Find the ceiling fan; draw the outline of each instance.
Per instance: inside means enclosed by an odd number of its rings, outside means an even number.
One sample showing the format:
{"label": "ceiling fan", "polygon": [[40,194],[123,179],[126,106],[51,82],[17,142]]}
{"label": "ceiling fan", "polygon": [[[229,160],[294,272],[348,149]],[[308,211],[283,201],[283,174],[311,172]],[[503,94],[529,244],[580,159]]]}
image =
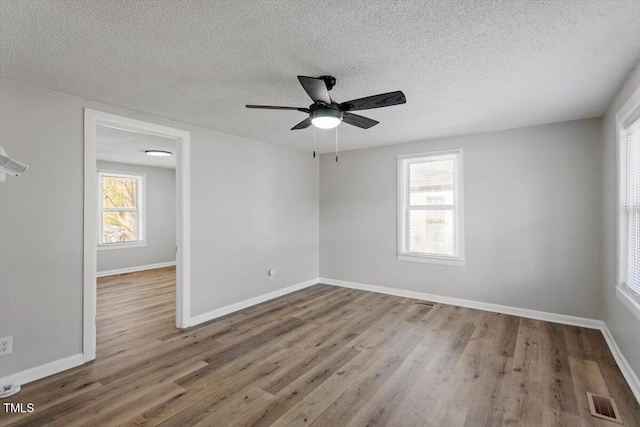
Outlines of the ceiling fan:
{"label": "ceiling fan", "polygon": [[357,99],[341,103],[337,103],[330,98],[329,91],[336,85],[336,79],[331,76],[322,76],[318,78],[303,76],[297,76],[304,89],[314,102],[308,108],[256,105],[246,105],[247,108],[258,109],[285,110],[293,110],[306,113],[310,116],[294,126],[291,130],[304,129],[312,125],[322,129],[330,129],[336,127],[342,122],[364,129],[368,129],[378,124],[378,121],[352,113],[352,111],[357,111],[391,106],[406,103],[405,95],[400,91],[385,93]]}

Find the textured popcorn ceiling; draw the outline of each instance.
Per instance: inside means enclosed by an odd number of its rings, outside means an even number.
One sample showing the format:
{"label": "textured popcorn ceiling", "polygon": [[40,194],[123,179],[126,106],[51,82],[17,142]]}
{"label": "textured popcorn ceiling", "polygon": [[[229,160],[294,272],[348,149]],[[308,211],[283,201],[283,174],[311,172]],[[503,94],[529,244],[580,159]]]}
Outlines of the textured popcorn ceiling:
{"label": "textured popcorn ceiling", "polygon": [[[306,106],[311,103],[295,76],[332,74],[339,80],[331,95],[339,101],[395,90],[404,90],[408,101],[406,105],[364,112],[382,123],[368,131],[341,124],[338,129],[342,150],[601,116],[619,87],[640,58],[640,2],[634,1],[299,1],[55,1],[2,0],[0,33],[2,77],[221,131],[296,148],[310,150],[313,130],[293,131],[288,130],[305,117],[299,112],[245,110],[245,103]],[[333,131],[318,131],[321,151],[333,150]]]}
{"label": "textured popcorn ceiling", "polygon": [[[98,161],[105,161],[149,166],[160,167],[175,169],[176,161],[176,141],[170,138],[166,138],[154,135],[149,135],[98,125],[96,131],[97,135],[96,153]],[[172,157],[162,157],[150,156],[145,153],[146,150],[155,150],[168,151],[174,154]]]}

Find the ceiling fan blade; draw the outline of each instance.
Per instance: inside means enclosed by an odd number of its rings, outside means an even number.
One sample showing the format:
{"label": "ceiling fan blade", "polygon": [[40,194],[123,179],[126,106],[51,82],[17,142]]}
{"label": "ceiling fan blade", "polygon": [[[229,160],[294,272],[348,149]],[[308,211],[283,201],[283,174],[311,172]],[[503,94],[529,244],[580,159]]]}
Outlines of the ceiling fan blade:
{"label": "ceiling fan blade", "polygon": [[308,118],[299,123],[290,130],[293,130],[304,129],[310,126],[311,126],[312,122],[311,123],[311,118]]}
{"label": "ceiling fan blade", "polygon": [[326,84],[322,79],[310,77],[302,76],[297,76],[301,84],[307,93],[311,98],[315,102],[320,101],[328,105],[332,104],[331,103],[331,99]]}
{"label": "ceiling fan blade", "polygon": [[340,104],[340,109],[343,111],[354,111],[378,108],[402,104],[406,103],[406,98],[402,91],[397,91],[370,96],[349,101]]}
{"label": "ceiling fan blade", "polygon": [[282,110],[288,110],[299,111],[307,113],[311,112],[308,108],[292,107],[275,106],[255,105],[246,105],[246,108],[255,109],[261,109]]}
{"label": "ceiling fan blade", "polygon": [[378,124],[379,122],[375,120],[366,117],[346,112],[343,115],[343,119],[342,121],[348,124],[365,129],[368,129]]}

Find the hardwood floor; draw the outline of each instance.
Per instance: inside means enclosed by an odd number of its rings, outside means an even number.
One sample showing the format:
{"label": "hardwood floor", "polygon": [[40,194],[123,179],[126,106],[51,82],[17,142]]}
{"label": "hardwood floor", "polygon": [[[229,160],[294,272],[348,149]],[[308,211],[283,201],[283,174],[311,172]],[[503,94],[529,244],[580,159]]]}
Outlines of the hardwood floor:
{"label": "hardwood floor", "polygon": [[589,416],[586,390],[614,397],[626,426],[640,426],[640,408],[623,378],[599,331],[445,305],[426,306],[409,299],[324,285],[317,285],[183,331],[174,328],[174,268],[167,268],[100,279],[98,289],[98,357],[93,362],[24,386],[20,393],[1,402],[33,402],[36,411],[30,414],[1,414],[0,425],[95,426],[127,425],[197,426],[486,426],[509,425],[536,426],[612,426],[616,424]]}

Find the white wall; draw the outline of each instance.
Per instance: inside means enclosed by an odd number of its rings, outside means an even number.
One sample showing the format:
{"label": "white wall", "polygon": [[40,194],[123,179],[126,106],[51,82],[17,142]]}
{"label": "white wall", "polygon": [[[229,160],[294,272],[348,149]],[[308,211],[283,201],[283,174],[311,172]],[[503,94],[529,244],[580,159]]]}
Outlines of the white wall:
{"label": "white wall", "polygon": [[[31,166],[18,181],[9,177],[0,187],[0,336],[14,336],[13,353],[0,359],[1,377],[82,352],[83,132],[83,107],[191,131],[192,315],[196,315],[314,278],[318,276],[318,165],[310,154],[142,114],[2,79],[0,83],[0,136],[2,144],[11,155]],[[271,267],[278,267],[278,278],[268,280],[267,269]]]}
{"label": "white wall", "polygon": [[130,248],[122,247],[106,250],[97,250],[97,271],[100,272],[176,261],[176,200],[175,173],[174,169],[98,161],[97,168],[112,171],[139,173],[145,174],[145,196],[146,246]]}
{"label": "white wall", "polygon": [[[320,217],[320,272],[322,277],[583,317],[601,319],[600,259],[601,200],[600,193],[600,119],[594,119],[374,148],[341,153],[338,164],[331,153],[321,156]],[[464,154],[464,183],[466,268],[396,261],[396,156],[462,147]]]}
{"label": "white wall", "polygon": [[82,227],[83,221],[82,174],[82,111],[76,99],[20,86],[0,80],[0,141],[10,156],[29,165],[29,169],[18,179],[7,177],[6,182],[0,184],[0,337],[13,336],[13,354],[0,356],[0,377],[81,352],[82,316]]}
{"label": "white wall", "polygon": [[[191,178],[192,274],[196,296],[192,295],[192,316],[196,315],[284,287],[318,277],[319,217],[318,194],[319,183],[318,162],[309,152],[296,151],[244,138],[220,134],[212,139],[212,132],[195,128],[191,130],[192,151]],[[278,277],[272,281],[267,278],[268,268],[278,268]]]}
{"label": "white wall", "polygon": [[636,375],[640,377],[640,323],[617,297],[615,292],[616,282],[616,251],[617,217],[616,209],[617,201],[616,131],[615,115],[636,90],[640,89],[640,64],[632,73],[613,101],[603,119],[602,133],[603,145],[602,165],[603,221],[603,242],[602,246],[603,266],[603,318],[614,337],[618,346]]}

